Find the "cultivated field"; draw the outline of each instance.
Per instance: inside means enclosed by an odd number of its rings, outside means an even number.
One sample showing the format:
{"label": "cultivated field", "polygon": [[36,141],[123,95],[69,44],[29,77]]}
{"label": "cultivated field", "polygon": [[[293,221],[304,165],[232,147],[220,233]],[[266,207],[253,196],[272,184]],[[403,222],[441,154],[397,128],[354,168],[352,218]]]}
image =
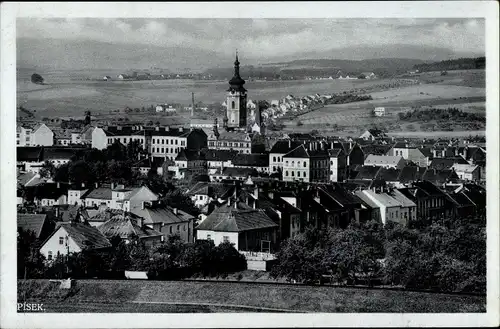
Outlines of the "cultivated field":
{"label": "cultivated field", "polygon": [[[111,111],[123,109],[127,106],[133,108],[171,102],[189,105],[191,101],[191,92],[195,93],[196,102],[200,101],[206,104],[223,102],[228,85],[227,81],[162,80],[152,81],[100,81],[82,80],[81,73],[61,72],[37,72],[45,78],[46,85],[41,86],[31,83],[30,78],[31,73],[24,71],[18,73],[17,86],[17,104],[36,111],[36,115],[40,117],[50,117],[81,116],[84,111],[90,110],[94,113],[107,113]],[[264,99],[268,100],[284,98],[288,94],[299,96],[318,93],[335,93],[356,88],[361,88],[375,84],[380,84],[380,80],[367,81],[357,80],[342,81],[338,80],[301,80],[299,81],[249,81],[245,85],[249,92],[249,99]]]}
{"label": "cultivated field", "polygon": [[18,280],[18,301],[42,302],[46,308],[46,312],[213,312],[256,312],[261,311],[270,312],[399,312],[485,312],[485,297],[384,290],[311,286],[217,282],[132,281],[84,280],[78,281],[70,292],[58,289],[56,284],[43,280]]}

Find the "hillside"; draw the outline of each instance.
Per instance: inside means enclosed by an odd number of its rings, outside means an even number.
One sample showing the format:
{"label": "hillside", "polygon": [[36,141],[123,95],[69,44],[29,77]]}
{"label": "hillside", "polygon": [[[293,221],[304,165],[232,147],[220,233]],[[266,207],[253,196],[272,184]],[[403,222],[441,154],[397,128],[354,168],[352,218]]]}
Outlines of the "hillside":
{"label": "hillside", "polygon": [[421,72],[437,71],[460,70],[481,69],[485,69],[486,61],[485,57],[478,57],[476,58],[462,58],[442,61],[430,63],[418,64],[413,67],[415,70],[419,70]]}
{"label": "hillside", "polygon": [[18,280],[18,299],[32,302],[42,302],[46,307],[45,312],[170,312],[194,311],[205,312],[253,311],[324,312],[474,312],[485,312],[485,296],[466,296],[402,291],[361,289],[312,286],[265,284],[253,284],[222,282],[143,281],[123,280],[110,281],[104,280],[79,280],[71,291],[61,291],[55,283],[51,283],[46,280]]}
{"label": "hillside", "polygon": [[[408,71],[418,64],[424,64],[425,61],[417,59],[391,58],[381,58],[379,59],[351,60],[331,59],[307,59],[295,60],[288,62],[283,62],[264,64],[257,66],[242,66],[240,71],[242,76],[261,77],[274,77],[279,76],[283,77],[298,76],[335,76],[339,70],[346,74],[355,75],[365,71],[373,72],[382,77],[388,77]],[[229,67],[225,68],[215,68],[206,70],[206,73],[218,78],[226,78],[232,74],[232,68]]]}

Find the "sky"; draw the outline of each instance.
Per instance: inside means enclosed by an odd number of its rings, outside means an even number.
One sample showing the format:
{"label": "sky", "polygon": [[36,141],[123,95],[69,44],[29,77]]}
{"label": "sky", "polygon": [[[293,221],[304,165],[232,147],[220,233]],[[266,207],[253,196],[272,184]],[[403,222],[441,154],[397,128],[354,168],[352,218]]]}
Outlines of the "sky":
{"label": "sky", "polygon": [[[236,19],[138,18],[130,19],[108,18],[72,18],[68,19],[30,18],[17,18],[17,38],[34,38],[40,41],[53,39],[65,42],[85,42],[89,44],[103,42],[115,44],[138,46],[142,45],[173,48],[178,47],[214,52],[223,56],[231,56],[237,50],[248,59],[265,58],[293,57],[303,53],[322,53],[330,50],[364,46],[390,48],[391,45],[405,45],[417,47],[434,47],[445,48],[457,54],[468,53],[484,53],[485,43],[485,31],[484,20],[472,18],[422,19],[407,18],[401,19],[386,18],[382,19],[358,19],[354,18],[336,19]],[[392,57],[398,57],[396,46]]]}

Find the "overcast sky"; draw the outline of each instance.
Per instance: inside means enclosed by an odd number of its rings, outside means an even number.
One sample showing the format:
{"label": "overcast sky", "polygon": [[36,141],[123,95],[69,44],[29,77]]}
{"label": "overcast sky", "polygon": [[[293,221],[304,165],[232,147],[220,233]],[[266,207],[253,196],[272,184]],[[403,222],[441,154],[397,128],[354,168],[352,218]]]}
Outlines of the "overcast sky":
{"label": "overcast sky", "polygon": [[447,48],[455,52],[484,52],[485,36],[484,20],[480,19],[357,19],[353,18],[343,19],[178,19],[171,18],[147,19],[102,19],[98,18],[86,19],[35,19],[19,18],[17,22],[17,38],[27,37],[41,39],[49,38],[78,41],[79,40],[129,44],[143,44],[170,47],[190,47],[218,52],[229,56],[236,48],[248,58],[285,56],[303,52],[323,51],[354,46],[389,46],[393,44],[401,44]]}

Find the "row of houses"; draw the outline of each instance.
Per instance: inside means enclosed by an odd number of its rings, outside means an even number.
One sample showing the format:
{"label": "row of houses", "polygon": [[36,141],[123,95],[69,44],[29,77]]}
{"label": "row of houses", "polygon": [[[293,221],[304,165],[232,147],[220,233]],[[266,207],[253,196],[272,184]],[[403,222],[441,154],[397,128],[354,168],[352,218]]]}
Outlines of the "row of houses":
{"label": "row of houses", "polygon": [[49,128],[45,123],[23,123],[16,126],[16,146],[20,147],[27,146],[58,146],[81,145],[90,145],[92,142],[92,134],[94,127],[88,125],[81,129],[73,129]]}

